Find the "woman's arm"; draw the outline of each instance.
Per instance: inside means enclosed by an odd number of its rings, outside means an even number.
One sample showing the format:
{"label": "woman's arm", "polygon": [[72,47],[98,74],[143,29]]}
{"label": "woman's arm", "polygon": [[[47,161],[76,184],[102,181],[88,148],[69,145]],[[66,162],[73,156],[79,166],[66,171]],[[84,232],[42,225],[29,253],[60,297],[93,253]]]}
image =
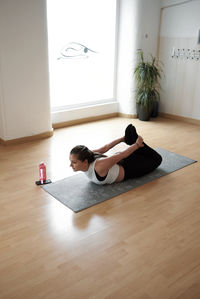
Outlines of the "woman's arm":
{"label": "woman's arm", "polygon": [[112,148],[118,144],[122,142],[124,142],[125,138],[126,137],[123,137],[119,138],[113,141],[98,149],[92,151],[94,152],[102,154],[106,153],[108,150]]}
{"label": "woman's arm", "polygon": [[96,161],[95,165],[95,169],[97,173],[101,176],[105,176],[108,172],[111,167],[123,159],[126,158],[135,151],[139,148],[144,146],[143,144],[143,140],[141,136],[138,136],[136,143],[135,143],[119,153],[116,154],[109,157],[103,158],[99,160]]}

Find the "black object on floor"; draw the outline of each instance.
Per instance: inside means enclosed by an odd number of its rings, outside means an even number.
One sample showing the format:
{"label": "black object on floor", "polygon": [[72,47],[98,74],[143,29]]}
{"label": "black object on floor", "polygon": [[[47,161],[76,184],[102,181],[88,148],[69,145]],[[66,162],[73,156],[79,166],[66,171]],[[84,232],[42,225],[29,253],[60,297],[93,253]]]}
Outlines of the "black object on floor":
{"label": "black object on floor", "polygon": [[53,182],[49,179],[46,180],[42,182],[44,183],[42,184],[40,180],[35,182],[36,185],[42,185],[49,184]]}

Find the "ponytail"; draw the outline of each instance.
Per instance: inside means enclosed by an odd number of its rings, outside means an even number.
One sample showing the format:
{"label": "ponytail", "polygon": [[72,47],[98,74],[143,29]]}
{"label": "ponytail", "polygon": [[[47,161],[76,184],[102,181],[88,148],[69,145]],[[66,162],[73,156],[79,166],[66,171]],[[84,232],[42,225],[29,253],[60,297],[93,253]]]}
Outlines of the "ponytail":
{"label": "ponytail", "polygon": [[96,160],[98,158],[103,157],[107,157],[104,155],[102,155],[98,153],[95,153],[87,148],[88,147],[81,145],[77,145],[79,146],[75,146],[71,151],[70,154],[74,154],[78,156],[78,160],[80,160],[82,162],[86,160],[87,160],[89,164]]}

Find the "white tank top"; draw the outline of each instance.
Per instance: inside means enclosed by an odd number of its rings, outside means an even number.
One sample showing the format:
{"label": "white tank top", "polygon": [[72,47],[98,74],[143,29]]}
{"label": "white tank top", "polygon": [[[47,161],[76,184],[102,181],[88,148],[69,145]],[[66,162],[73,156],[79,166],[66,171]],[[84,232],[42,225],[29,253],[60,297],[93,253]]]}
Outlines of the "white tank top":
{"label": "white tank top", "polygon": [[100,185],[109,184],[111,184],[115,182],[118,176],[120,167],[118,166],[120,165],[116,164],[110,168],[106,177],[105,180],[101,181],[98,180],[96,176],[94,167],[95,165],[96,160],[98,160],[97,158],[95,161],[90,164],[88,170],[85,172],[84,172],[89,179],[93,182]]}

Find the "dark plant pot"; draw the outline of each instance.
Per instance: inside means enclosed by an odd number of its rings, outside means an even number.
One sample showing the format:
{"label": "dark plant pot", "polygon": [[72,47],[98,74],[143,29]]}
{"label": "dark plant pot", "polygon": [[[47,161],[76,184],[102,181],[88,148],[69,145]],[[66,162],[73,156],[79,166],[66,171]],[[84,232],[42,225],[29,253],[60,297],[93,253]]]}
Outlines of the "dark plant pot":
{"label": "dark plant pot", "polygon": [[149,120],[151,115],[151,111],[148,110],[150,110],[148,106],[145,106],[137,104],[137,113],[139,120],[143,121],[147,121]]}
{"label": "dark plant pot", "polygon": [[158,115],[159,104],[158,101],[155,101],[154,104],[151,115],[151,117],[157,117]]}

